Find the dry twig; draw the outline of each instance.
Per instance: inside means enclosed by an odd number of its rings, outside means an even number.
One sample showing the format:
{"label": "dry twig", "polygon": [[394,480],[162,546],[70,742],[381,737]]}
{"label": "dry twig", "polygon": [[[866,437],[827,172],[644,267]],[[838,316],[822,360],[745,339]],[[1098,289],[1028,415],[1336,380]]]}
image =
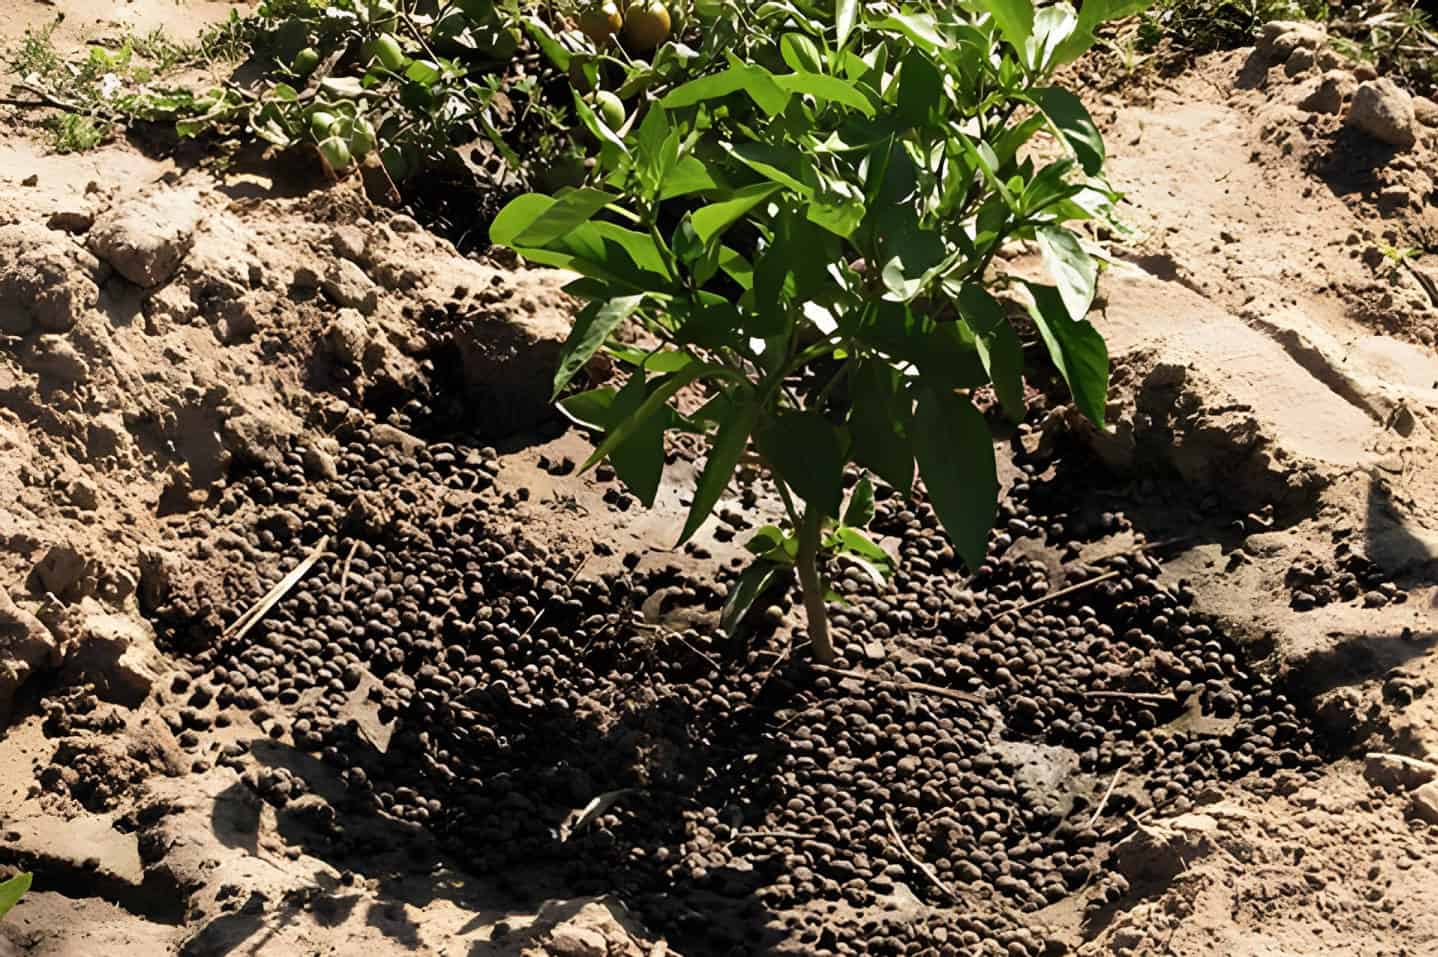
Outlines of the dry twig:
{"label": "dry twig", "polygon": [[304,576],[323,556],[329,544],[329,535],[321,538],[303,561],[265,594],[263,598],[237,619],[222,636],[222,640],[238,640],[244,637]]}
{"label": "dry twig", "polygon": [[941,879],[932,868],[913,854],[904,842],[891,815],[886,814],[885,819],[890,832],[898,850],[907,859],[937,888],[943,891],[953,902],[958,903],[961,899],[955,890]]}

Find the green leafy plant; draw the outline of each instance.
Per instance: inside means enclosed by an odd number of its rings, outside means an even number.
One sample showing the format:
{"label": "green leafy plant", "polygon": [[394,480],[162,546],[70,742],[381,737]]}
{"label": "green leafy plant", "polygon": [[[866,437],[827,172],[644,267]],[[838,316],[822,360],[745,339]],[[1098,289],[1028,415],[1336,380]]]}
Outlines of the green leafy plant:
{"label": "green leafy plant", "polygon": [[[1081,411],[1102,424],[1108,375],[1105,343],[1086,317],[1093,299],[1099,259],[1072,224],[1112,217],[1115,196],[1102,177],[1105,154],[1099,132],[1078,98],[1053,82],[1053,73],[1091,47],[1101,22],[1141,11],[1143,0],[1087,0],[1081,7],[1014,0],[898,4],[796,0],[753,7],[738,0],[712,0],[693,9],[711,51],[688,49],[621,72],[620,95],[634,106],[622,130],[609,127],[576,88],[573,108],[600,146],[594,177],[582,187],[515,198],[494,221],[490,239],[536,262],[581,273],[568,291],[589,302],[577,316],[554,386],[564,412],[602,436],[586,468],[606,458],[637,498],[651,504],[661,481],[667,431],[693,432],[709,448],[680,541],[696,534],[741,466],[767,469],[785,506],[785,526],[760,529],[748,545],[757,558],[732,590],[724,621],[733,628],[769,583],[798,574],[814,657],[832,661],[823,575],[827,556],[842,556],[884,576],[893,562],[862,530],[873,513],[873,484],[863,477],[845,498],[846,470],[856,464],[906,496],[921,476],[930,503],[962,559],[973,569],[983,561],[999,492],[992,438],[974,396],[985,391],[1014,419],[1025,413],[1022,343],[996,290],[1018,298]],[[1052,284],[1007,275],[994,266],[1001,247],[1016,239],[1039,247]],[[572,381],[602,348],[629,370],[622,384],[566,394]]]}
{"label": "green leafy plant", "polygon": [[1329,27],[1334,46],[1350,58],[1371,63],[1382,73],[1396,76],[1416,93],[1431,93],[1438,78],[1438,29],[1435,25],[1430,5],[1414,0],[1369,0],[1350,5],[1333,15]]}
{"label": "green leafy plant", "polygon": [[22,872],[0,883],[0,918],[4,918],[30,888],[32,883],[32,875],[27,872]]}
{"label": "green leafy plant", "polygon": [[1203,53],[1250,44],[1263,24],[1273,20],[1314,19],[1326,18],[1329,9],[1327,0],[1159,0],[1142,18],[1141,33],[1144,49],[1152,50],[1165,40],[1175,49],[1188,53]]}

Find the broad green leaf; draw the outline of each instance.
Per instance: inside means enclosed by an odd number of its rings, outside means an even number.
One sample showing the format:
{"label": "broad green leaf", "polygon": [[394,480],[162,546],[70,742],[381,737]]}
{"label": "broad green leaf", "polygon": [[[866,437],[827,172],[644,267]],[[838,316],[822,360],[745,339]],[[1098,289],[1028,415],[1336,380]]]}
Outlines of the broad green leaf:
{"label": "broad green leaf", "polygon": [[666,406],[669,400],[683,387],[704,376],[720,374],[733,375],[725,368],[696,363],[664,379],[661,384],[650,393],[635,413],[610,430],[603,441],[580,468],[581,472],[586,471],[605,458],[647,420],[651,414]]}
{"label": "broad green leaf", "polygon": [[617,326],[635,313],[645,300],[643,294],[612,299],[604,303],[592,303],[582,309],[576,318],[575,324],[561,352],[560,363],[555,375],[553,396],[557,397],[574,376],[587,364]]}
{"label": "broad green leaf", "polygon": [[788,102],[790,94],[779,86],[770,72],[760,67],[742,63],[731,55],[730,67],[722,72],[686,82],[667,93],[659,102],[666,109],[679,109],[743,91],[768,115],[773,116],[782,111]]}
{"label": "broad green leaf", "polygon": [[896,13],[875,25],[881,30],[897,30],[903,33],[913,41],[931,52],[937,52],[946,47],[947,42],[938,29],[935,19],[928,14],[914,13]]}
{"label": "broad green leaf", "polygon": [[947,102],[945,96],[942,77],[931,59],[920,50],[914,47],[903,59],[898,81],[898,106],[896,116],[904,126],[928,129],[941,124]]}
{"label": "broad green leaf", "polygon": [[875,111],[873,104],[857,87],[837,77],[813,73],[794,73],[774,77],[774,82],[781,88],[791,93],[808,95],[820,100],[833,101],[855,109],[869,117],[874,117]]}
{"label": "broad green leaf", "polygon": [[745,545],[746,549],[757,556],[762,556],[777,549],[782,549],[787,538],[783,531],[774,525],[767,525],[758,529]]}
{"label": "broad green leaf", "polygon": [[27,872],[21,872],[0,884],[0,918],[4,917],[19,901],[24,894],[29,891],[32,884],[33,876]]}
{"label": "broad green leaf", "polygon": [[698,158],[692,155],[680,157],[661,184],[660,199],[665,200],[693,193],[721,188],[723,184],[715,178],[709,167]]}
{"label": "broad green leaf", "polygon": [[1097,279],[1097,264],[1083,248],[1075,234],[1069,230],[1058,226],[1036,228],[1035,235],[1041,249],[1045,266],[1057,284],[1058,290],[1072,318],[1079,321],[1086,317],[1093,301]]}
{"label": "broad green leaf", "polygon": [[813,161],[809,155],[796,148],[759,142],[746,142],[733,145],[732,152],[734,156],[767,179],[807,196],[812,192],[812,187],[800,178],[807,172],[813,177]]}
{"label": "broad green leaf", "polygon": [[836,42],[837,47],[842,49],[846,44],[849,37],[858,21],[861,11],[861,5],[860,0],[836,0],[835,20],[837,37]]}
{"label": "broad green leaf", "polygon": [[596,139],[624,156],[629,156],[629,151],[627,144],[599,118],[592,107],[585,101],[578,88],[572,90],[575,113],[583,124]]}
{"label": "broad green leaf", "polygon": [[779,580],[792,574],[790,569],[777,563],[760,560],[747,567],[732,588],[721,611],[720,624],[727,636],[733,638],[738,632],[743,621],[755,602]]}
{"label": "broad green leaf", "polygon": [[838,528],[834,536],[834,545],[841,550],[851,553],[882,569],[892,570],[894,561],[890,555],[855,527],[845,527]]}
{"label": "broad green leaf", "polygon": [[1033,34],[1023,48],[1024,61],[1031,71],[1043,71],[1052,59],[1056,50],[1072,36],[1078,24],[1078,18],[1071,4],[1064,1],[1039,9],[1035,17]]}
{"label": "broad green leaf", "polygon": [[899,385],[900,374],[882,359],[857,360],[850,374],[850,394],[852,401],[849,425],[854,440],[853,457],[905,496],[909,494],[914,476],[914,454],[909,435],[912,419],[911,402]]}
{"label": "broad green leaf", "polygon": [[1091,322],[1074,320],[1055,287],[1027,283],[1034,301],[1029,309],[1053,362],[1067,383],[1080,411],[1100,428],[1104,427],[1109,373],[1109,360],[1105,341]]}
{"label": "broad green leaf", "polygon": [[705,206],[691,214],[695,230],[703,241],[707,242],[782,188],[776,183],[760,183],[735,191],[728,199]]}
{"label": "broad green leaf", "polygon": [[915,456],[933,508],[955,548],[971,570],[977,569],[987,554],[987,539],[997,511],[998,486],[992,436],[981,414],[964,398],[944,389],[924,387],[919,390],[913,432]]}
{"label": "broad green leaf", "polygon": [[[661,481],[664,464],[664,428],[671,416],[671,410],[665,407],[654,409],[633,428],[628,438],[610,452],[609,459],[621,481],[646,507],[652,507]],[[635,372],[614,399],[614,415],[620,421],[626,421],[642,409],[646,396],[646,376],[641,368]]]}
{"label": "broad green leaf", "polygon": [[853,528],[862,528],[867,526],[875,514],[875,501],[873,484],[867,475],[862,475],[855,485],[844,511],[843,525]]}
{"label": "broad green leaf", "polygon": [[1004,39],[1018,51],[1022,53],[1034,31],[1034,19],[1035,13],[1033,0],[977,0],[975,5],[990,14]]}
{"label": "broad green leaf", "polygon": [[1092,177],[1100,174],[1105,158],[1105,150],[1101,135],[1089,112],[1078,97],[1063,88],[1054,86],[1036,90],[1033,95],[1036,103],[1050,119],[1073,150],[1085,172]]}
{"label": "broad green leaf", "polygon": [[759,413],[759,406],[752,394],[745,394],[741,400],[731,406],[729,413],[721,423],[712,445],[709,457],[699,479],[689,514],[677,545],[681,545],[693,536],[708,517],[719,500],[748,444]]}
{"label": "broad green leaf", "polygon": [[534,201],[535,193],[520,197],[509,204],[491,226],[491,241],[501,245],[542,247],[573,232],[580,225],[587,222],[599,211],[619,197],[605,191],[586,187],[562,192],[555,197],[537,197],[547,203]]}
{"label": "broad green leaf", "polygon": [[404,72],[404,76],[408,79],[426,86],[431,86],[442,77],[443,73],[438,65],[432,61],[417,59],[411,62]]}
{"label": "broad green leaf", "polygon": [[843,492],[844,449],[837,430],[822,416],[813,412],[788,412],[777,416],[756,434],[758,448],[778,477],[811,507],[818,508],[825,516],[838,514]]}
{"label": "broad green leaf", "polygon": [[998,302],[982,286],[967,284],[960,290],[959,305],[961,314],[975,334],[975,345],[1001,404],[1011,420],[1021,421],[1026,411],[1024,395],[1022,345]]}
{"label": "broad green leaf", "polygon": [[1096,43],[1096,28],[1104,22],[1134,15],[1150,7],[1155,0],[1084,0],[1079,10],[1077,24],[1071,35],[1058,46],[1051,57],[1050,66],[1055,69],[1076,60]]}

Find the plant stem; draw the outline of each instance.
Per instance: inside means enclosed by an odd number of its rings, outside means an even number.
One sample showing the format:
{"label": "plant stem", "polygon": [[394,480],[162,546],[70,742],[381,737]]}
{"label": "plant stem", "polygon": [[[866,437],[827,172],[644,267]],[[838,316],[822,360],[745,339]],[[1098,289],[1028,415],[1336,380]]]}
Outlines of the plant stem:
{"label": "plant stem", "polygon": [[806,504],[804,518],[800,529],[797,558],[797,568],[806,613],[808,632],[815,660],[824,665],[835,661],[835,652],[830,639],[827,610],[824,599],[824,593],[817,566],[820,534],[823,521],[823,513],[811,504]]}

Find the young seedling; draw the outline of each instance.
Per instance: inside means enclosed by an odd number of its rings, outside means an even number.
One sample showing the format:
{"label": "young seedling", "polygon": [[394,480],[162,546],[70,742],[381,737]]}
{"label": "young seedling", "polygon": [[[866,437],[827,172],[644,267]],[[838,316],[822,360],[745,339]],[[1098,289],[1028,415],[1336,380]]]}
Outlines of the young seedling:
{"label": "young seedling", "polygon": [[[920,475],[931,504],[958,553],[972,569],[982,562],[999,492],[991,434],[973,396],[989,388],[1011,418],[1025,414],[1021,340],[992,290],[1006,286],[1026,303],[1034,328],[1083,413],[1102,424],[1108,375],[1105,343],[1086,317],[1095,294],[1096,260],[1070,223],[1109,218],[1116,198],[1102,177],[1105,147],[1080,99],[1052,82],[1052,73],[1093,46],[1099,23],[1143,9],[1140,0],[1086,0],[1079,12],[1065,2],[1036,7],[1030,0],[891,4],[848,0],[761,5],[725,0],[695,5],[701,49],[685,48],[678,83],[659,71],[668,47],[631,69],[620,90],[633,103],[627,135],[609,129],[576,92],[575,110],[600,146],[595,176],[581,188],[517,197],[495,220],[490,237],[534,262],[580,273],[567,289],[584,301],[555,379],[555,394],[567,415],[603,436],[586,467],[607,459],[637,498],[652,505],[661,479],[669,430],[701,435],[709,449],[679,541],[688,541],[710,515],[742,460],[767,468],[788,513],[785,526],[762,528],[749,544],[757,559],[732,590],[723,620],[731,630],[771,582],[798,573],[814,658],[832,661],[823,558],[842,554],[883,577],[893,562],[862,530],[873,514],[873,485],[862,479],[845,501],[845,469],[855,463],[907,496]],[[994,264],[1003,244],[1020,238],[1038,244],[1051,284],[1004,275]],[[571,381],[602,348],[629,369],[623,384],[569,393]],[[626,323],[643,335],[615,336]]]}

